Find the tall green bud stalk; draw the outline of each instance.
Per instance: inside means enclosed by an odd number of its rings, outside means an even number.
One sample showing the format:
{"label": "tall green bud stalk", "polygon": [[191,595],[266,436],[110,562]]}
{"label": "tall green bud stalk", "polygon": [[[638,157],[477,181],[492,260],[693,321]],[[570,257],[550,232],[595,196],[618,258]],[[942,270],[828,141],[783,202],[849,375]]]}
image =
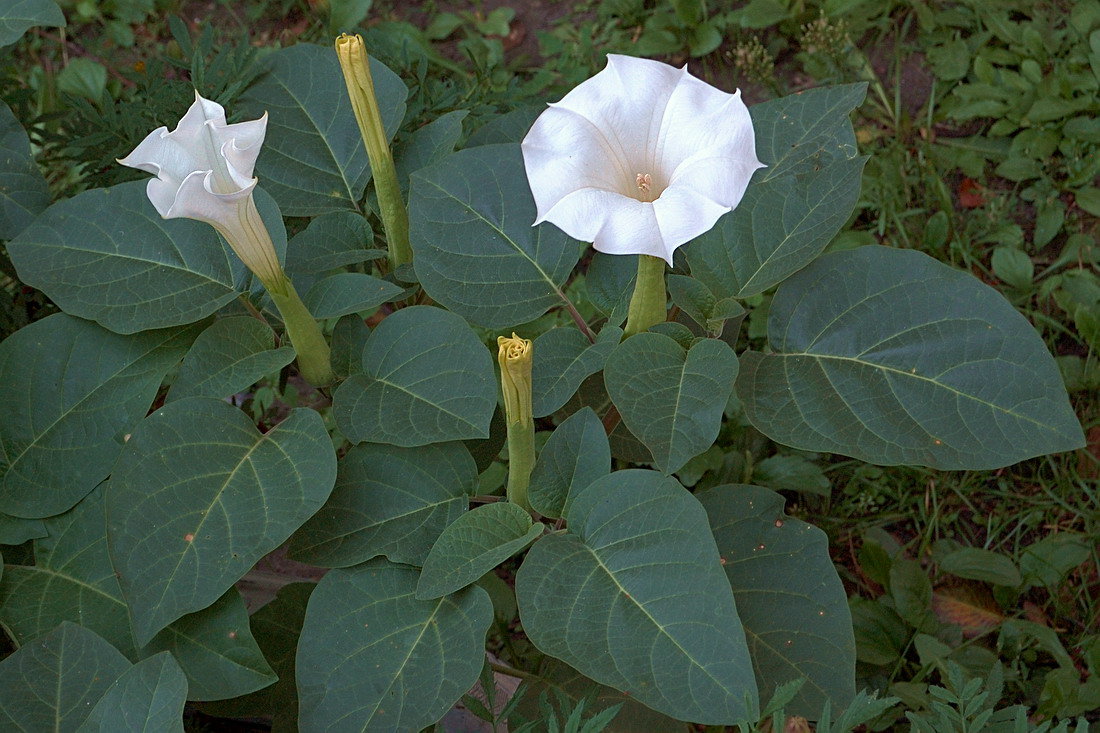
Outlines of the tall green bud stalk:
{"label": "tall green bud stalk", "polygon": [[343,73],[349,96],[368,156],[372,172],[382,220],[387,240],[391,270],[412,261],[412,253],[409,241],[409,227],[407,210],[401,192],[391,152],[378,105],[369,64],[369,59],[362,37],[342,34],[335,40],[335,49]]}
{"label": "tall green bud stalk", "polygon": [[509,459],[509,469],[507,485],[507,499],[530,513],[531,508],[528,498],[528,487],[535,460],[532,400],[532,342],[513,333],[512,337],[498,337],[498,361],[500,368],[507,427],[507,440]]}

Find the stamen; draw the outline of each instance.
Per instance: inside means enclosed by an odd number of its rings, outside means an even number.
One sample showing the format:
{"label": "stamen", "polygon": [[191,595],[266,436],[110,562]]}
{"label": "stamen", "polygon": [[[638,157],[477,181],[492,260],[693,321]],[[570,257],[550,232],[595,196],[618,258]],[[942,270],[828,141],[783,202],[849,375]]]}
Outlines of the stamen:
{"label": "stamen", "polygon": [[645,174],[639,173],[636,176],[636,184],[639,190],[643,193],[647,193],[650,191],[652,183],[652,175],[648,173]]}

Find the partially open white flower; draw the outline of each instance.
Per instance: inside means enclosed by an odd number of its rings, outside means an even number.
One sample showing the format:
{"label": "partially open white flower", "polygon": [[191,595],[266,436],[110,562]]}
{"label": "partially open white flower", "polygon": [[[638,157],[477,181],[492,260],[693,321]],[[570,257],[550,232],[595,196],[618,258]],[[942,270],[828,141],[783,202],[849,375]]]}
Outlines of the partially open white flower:
{"label": "partially open white flower", "polygon": [[592,242],[596,250],[612,254],[644,254],[659,257],[672,264],[673,250],[713,227],[717,219],[740,203],[753,172],[764,165],[756,157],[754,132],[748,110],[737,93],[727,94],[681,70],[657,61],[609,54],[606,69],[579,85],[541,114],[521,144],[526,170],[537,208],[536,224],[549,220],[575,239]]}
{"label": "partially open white flower", "polygon": [[163,218],[191,218],[211,224],[224,236],[240,259],[270,288],[282,282],[283,274],[268,233],[259,216],[252,195],[257,182],[252,173],[266,133],[267,117],[229,125],[222,106],[199,95],[196,90],[195,101],[172,132],[165,126],[151,132],[121,164],[155,174],[157,178],[149,181],[146,195]]}

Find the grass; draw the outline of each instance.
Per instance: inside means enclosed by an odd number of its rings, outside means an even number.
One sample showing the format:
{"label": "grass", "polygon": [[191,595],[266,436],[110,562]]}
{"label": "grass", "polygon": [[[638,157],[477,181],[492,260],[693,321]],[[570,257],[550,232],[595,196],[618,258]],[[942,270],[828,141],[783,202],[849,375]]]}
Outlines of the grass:
{"label": "grass", "polygon": [[[957,691],[967,676],[1001,682],[988,688],[997,708],[1022,703],[1035,718],[1100,717],[1100,363],[1100,273],[1096,238],[1100,224],[1100,102],[1096,102],[1100,61],[1092,62],[1090,36],[1100,31],[1100,2],[1003,2],[1004,13],[982,13],[978,2],[939,3],[775,1],[722,12],[701,2],[622,1],[560,5],[528,27],[531,8],[517,1],[515,19],[488,13],[479,3],[460,4],[452,20],[432,1],[414,7],[377,0],[364,26],[377,55],[400,72],[410,86],[409,114],[424,122],[456,108],[472,108],[466,131],[500,110],[552,100],[602,66],[603,52],[645,53],[683,64],[721,86],[741,85],[755,102],[818,84],[870,81],[870,97],[855,119],[859,143],[870,154],[859,209],[833,247],[875,243],[925,251],[999,288],[1036,327],[1058,358],[1091,447],[1086,452],[1042,458],[992,472],[944,472],[908,467],[879,468],[840,458],[799,457],[833,485],[829,496],[789,492],[789,511],[825,529],[851,596],[864,599],[856,621],[881,618],[902,640],[892,652],[868,651],[886,633],[860,627],[860,683],[902,697],[905,704],[881,715],[871,727],[901,726],[905,710],[933,726],[937,683]],[[115,181],[110,161],[153,127],[173,119],[196,76],[228,102],[243,86],[258,46],[299,41],[330,42],[324,1],[272,0],[254,3],[103,0],[81,4],[67,31],[37,30],[3,61],[0,90],[22,120],[30,120],[55,195]],[[52,308],[9,276],[5,328],[11,331]],[[973,634],[960,633],[935,599],[961,592],[970,594],[960,608],[1003,620]],[[1047,580],[1010,587],[996,582],[1006,563],[1025,576],[1041,551]],[[761,460],[777,452],[768,442],[726,431]],[[217,19],[203,28],[163,20],[167,13]],[[949,558],[965,548],[987,551],[969,567]],[[701,486],[720,475],[719,463],[699,467]],[[1058,538],[1076,538],[1078,550],[1054,547]],[[928,590],[926,607],[905,600]]]}

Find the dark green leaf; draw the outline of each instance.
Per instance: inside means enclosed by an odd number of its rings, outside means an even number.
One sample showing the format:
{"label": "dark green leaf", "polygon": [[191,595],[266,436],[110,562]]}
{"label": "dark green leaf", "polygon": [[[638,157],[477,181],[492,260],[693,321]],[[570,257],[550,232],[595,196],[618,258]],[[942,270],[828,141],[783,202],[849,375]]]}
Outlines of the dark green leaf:
{"label": "dark green leaf", "polygon": [[331,442],[319,413],[299,408],[269,432],[261,435],[247,415],[222,401],[197,397],[173,402],[154,413],[137,428],[114,470],[107,497],[108,534],[112,560],[130,610],[136,642],[146,644],[158,631],[181,616],[208,607],[264,555],[276,548],[326,501],[334,482],[337,468]]}
{"label": "dark green leaf", "polygon": [[434,599],[459,590],[473,583],[484,574],[524,549],[541,535],[546,527],[540,523],[532,523],[531,515],[517,505],[506,502],[496,502],[479,507],[460,516],[445,528],[425,559],[415,595],[420,600]]}
{"label": "dark green leaf", "polygon": [[23,282],[46,292],[66,313],[95,320],[112,331],[126,333],[191,323],[216,311],[237,296],[232,256],[211,225],[187,219],[162,219],[147,198],[145,182],[129,182],[105,189],[94,189],[52,205],[6,246]]}
{"label": "dark green leaf", "polygon": [[602,369],[609,355],[622,338],[622,330],[613,326],[606,326],[599,334],[595,344],[591,343],[576,327],[556,327],[537,337],[533,343],[532,393],[533,413],[535,417],[542,417],[556,412],[574,395],[584,379]]}
{"label": "dark green leaf", "polygon": [[0,413],[5,417],[0,422],[0,511],[22,517],[47,517],[67,510],[106,477],[119,454],[127,435],[147,412],[165,375],[179,360],[197,333],[197,329],[163,330],[125,336],[114,334],[92,323],[58,313],[21,329],[0,344]]}
{"label": "dark green leaf", "polygon": [[46,536],[46,531],[41,519],[24,519],[0,513],[0,545],[19,545],[29,540]]}
{"label": "dark green leaf", "polygon": [[658,467],[668,473],[676,472],[691,458],[707,449],[717,437],[723,411],[737,375],[738,366],[735,354],[726,343],[713,339],[702,339],[686,351],[670,337],[655,333],[640,333],[619,344],[607,360],[604,377],[608,392],[628,428],[650,450]]}
{"label": "dark green leaf", "polygon": [[76,733],[117,733],[124,728],[128,731],[154,731],[166,733],[183,733],[183,711],[188,691],[187,680],[179,665],[169,653],[162,652],[140,662],[120,675],[95,706]]}
{"label": "dark green leaf", "polygon": [[527,133],[535,120],[546,107],[541,104],[529,104],[493,118],[473,133],[467,141],[464,147],[469,148],[492,144],[513,143],[520,143]]}
{"label": "dark green leaf", "polygon": [[312,286],[303,301],[310,313],[317,319],[337,318],[346,315],[375,310],[378,306],[399,296],[405,289],[391,283],[364,273],[345,272],[329,276],[319,281]]}
{"label": "dark green leaf", "polygon": [[821,530],[783,514],[784,498],[767,489],[748,485],[726,485],[703,492],[698,497],[706,511],[737,605],[737,610],[745,630],[761,695],[767,699],[779,685],[802,678],[806,680],[786,712],[816,717],[826,700],[844,708],[855,692],[855,644],[845,591],[830,558],[827,538]]}
{"label": "dark green leaf", "polygon": [[744,353],[737,388],[751,423],[774,440],[800,449],[838,452],[881,464],[921,464],[945,469],[998,467],[1037,455],[1083,446],[1082,431],[1069,405],[1058,369],[1032,326],[997,293],[973,278],[917,252],[872,246],[826,255],[784,283],[771,303],[768,337],[775,354]]}
{"label": "dark green leaf", "polygon": [[402,191],[407,193],[410,175],[415,172],[435,163],[453,152],[456,144],[462,135],[462,122],[469,112],[465,110],[457,110],[443,115],[413,132],[404,142],[396,147],[393,153],[395,166]]}
{"label": "dark green leaf", "polygon": [[489,328],[501,328],[536,319],[563,299],[560,288],[578,260],[583,247],[549,223],[532,227],[536,214],[518,144],[481,146],[461,151],[413,175],[410,196],[410,241],[414,251],[416,272],[425,290],[437,301],[470,321]]}
{"label": "dark green leaf", "polygon": [[959,577],[1015,588],[1022,584],[1022,579],[1019,571],[1011,559],[1001,554],[979,548],[962,548],[951,553],[942,559],[939,570]]}
{"label": "dark green leaf", "polygon": [[799,456],[775,455],[761,461],[753,467],[753,480],[760,485],[777,490],[793,490],[828,497],[831,493],[831,484],[818,466]]}
{"label": "dark green leaf", "polygon": [[[1046,537],[1025,548],[1020,558],[1020,568],[1025,582],[1029,585],[1038,585],[1053,589],[1072,570],[1088,560],[1091,554],[1089,543],[1084,537],[1063,532]],[[1100,669],[1093,672],[1100,673]]]}
{"label": "dark green leaf", "polygon": [[484,638],[492,619],[492,605],[484,590],[476,586],[432,601],[417,600],[414,595],[419,575],[416,570],[377,559],[353,568],[330,571],[320,582],[310,598],[299,646],[296,670],[300,697],[300,727],[317,733],[341,731],[416,731],[437,721],[476,681],[484,663]]}
{"label": "dark green leaf", "polygon": [[362,372],[362,353],[370,334],[370,330],[363,319],[356,315],[349,315],[341,318],[334,327],[331,342],[331,363],[334,373],[339,377],[343,378]]}
{"label": "dark green leaf", "polygon": [[[26,228],[50,203],[50,196],[46,182],[34,159],[27,134],[7,105],[0,100],[0,160],[4,160],[0,172],[0,239],[10,240]],[[5,45],[3,41],[5,18],[0,17],[0,46]],[[51,0],[40,0],[56,8]]]}
{"label": "dark green leaf", "polygon": [[52,0],[10,0],[6,7],[0,11],[0,47],[10,45],[19,39],[27,29],[36,26],[66,26],[65,18],[57,3]]}
{"label": "dark green leaf", "polygon": [[170,401],[192,396],[226,398],[246,389],[263,377],[279,370],[294,360],[295,354],[292,346],[275,347],[275,335],[268,325],[250,316],[237,316],[216,321],[199,334],[184,360],[166,400]]}
{"label": "dark green leaf", "polygon": [[[265,61],[266,73],[240,98],[240,113],[247,118],[269,113],[267,138],[257,164],[257,174],[266,190],[273,196],[287,216],[313,216],[333,211],[357,210],[370,176],[369,163],[336,55],[332,48],[299,43],[268,55]],[[372,57],[370,67],[376,94],[387,134],[391,139],[404,116],[407,89],[398,76]]]}
{"label": "dark green leaf", "polygon": [[584,489],[594,481],[610,473],[611,467],[610,448],[603,425],[591,408],[584,407],[573,414],[555,429],[542,450],[530,479],[529,497],[532,507],[542,515],[555,518],[561,517],[566,512],[570,497]]}
{"label": "dark green leaf", "polygon": [[443,441],[488,437],[489,423],[496,405],[497,386],[490,353],[460,317],[438,308],[415,306],[397,311],[386,318],[374,329],[363,351],[362,366],[364,374],[353,376],[341,385],[334,394],[334,414],[342,432],[352,442],[372,441],[408,447]]}
{"label": "dark green leaf", "polygon": [[932,586],[928,575],[917,561],[899,557],[891,564],[888,576],[890,595],[894,603],[894,609],[902,619],[915,629],[929,631],[934,630],[934,625],[929,629],[932,611]]}
{"label": "dark green leaf", "polygon": [[574,498],[567,512],[568,532],[547,535],[532,547],[517,575],[516,588],[524,630],[540,650],[567,663],[593,679],[613,687],[665,714],[706,724],[729,724],[757,718],[756,684],[741,623],[704,512],[698,501],[675,481],[656,472],[629,470],[599,478]]}
{"label": "dark green leaf", "polygon": [[467,510],[469,497],[478,489],[477,470],[469,453],[461,443],[453,442],[410,448],[401,448],[365,443],[351,448],[339,462],[337,480],[331,496],[322,509],[295,534],[291,546],[291,556],[298,560],[325,567],[351,566],[383,554],[396,563],[422,565],[431,547],[445,527]]}
{"label": "dark green leaf", "polygon": [[620,325],[626,319],[629,302],[632,296],[637,273],[638,255],[612,255],[593,251],[587,270],[585,282],[587,293],[593,304],[607,317],[609,325]]}
{"label": "dark green leaf", "polygon": [[36,643],[23,646],[0,663],[0,725],[5,730],[32,733],[68,733],[76,730],[87,717],[95,704],[111,686],[130,666],[125,657],[95,633],[66,621]]}
{"label": "dark green leaf", "polygon": [[312,219],[306,229],[293,237],[288,244],[286,268],[291,273],[316,274],[373,259],[386,258],[386,250],[371,248],[374,238],[369,222],[361,215],[353,212],[334,212]]}

